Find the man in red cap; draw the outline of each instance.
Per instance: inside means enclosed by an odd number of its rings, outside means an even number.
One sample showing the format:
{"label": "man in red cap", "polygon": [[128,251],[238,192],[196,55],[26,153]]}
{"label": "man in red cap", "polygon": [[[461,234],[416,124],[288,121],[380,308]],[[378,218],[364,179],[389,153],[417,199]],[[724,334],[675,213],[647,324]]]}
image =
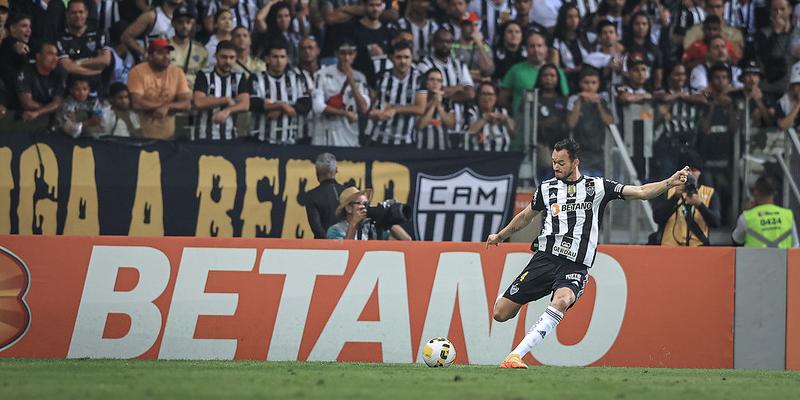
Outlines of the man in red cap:
{"label": "man in red cap", "polygon": [[174,49],[169,43],[167,39],[159,38],[151,41],[147,51],[147,60],[131,69],[128,80],[128,85],[132,100],[132,108],[139,113],[143,136],[144,138],[171,140],[175,137],[175,121],[174,112],[181,111],[189,111],[191,107],[191,92],[188,86],[186,77],[182,69],[171,64],[170,52]]}
{"label": "man in red cap", "polygon": [[452,54],[456,58],[464,65],[466,65],[473,80],[481,80],[481,78],[490,76],[494,71],[494,64],[490,47],[485,41],[482,33],[478,26],[480,19],[475,12],[468,12],[461,21],[461,36],[452,46]]}

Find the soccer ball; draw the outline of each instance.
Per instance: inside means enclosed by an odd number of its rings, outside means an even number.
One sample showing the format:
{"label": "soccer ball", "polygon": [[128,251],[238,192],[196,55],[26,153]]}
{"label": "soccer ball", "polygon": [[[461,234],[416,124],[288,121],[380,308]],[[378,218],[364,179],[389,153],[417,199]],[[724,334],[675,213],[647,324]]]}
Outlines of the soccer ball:
{"label": "soccer ball", "polygon": [[424,345],[423,352],[423,361],[430,367],[447,367],[452,364],[456,357],[456,350],[452,343],[446,338],[437,337],[430,340]]}

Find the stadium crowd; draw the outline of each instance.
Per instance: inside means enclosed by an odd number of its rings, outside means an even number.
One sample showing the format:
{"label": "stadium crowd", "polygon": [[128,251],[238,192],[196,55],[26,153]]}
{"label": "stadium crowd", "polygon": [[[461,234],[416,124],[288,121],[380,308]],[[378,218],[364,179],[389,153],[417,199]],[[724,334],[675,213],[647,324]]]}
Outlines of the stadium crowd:
{"label": "stadium crowd", "polygon": [[655,133],[651,176],[664,176],[674,170],[682,153],[695,150],[704,162],[704,176],[718,188],[727,187],[734,162],[733,140],[747,120],[752,126],[785,129],[800,124],[800,7],[787,0],[147,0],[0,0],[0,113],[4,119],[24,122],[45,120],[51,129],[74,137],[126,136],[149,139],[230,140],[243,138],[281,145],[306,144],[337,146],[406,146],[410,148],[494,151],[523,150],[521,117],[526,90],[537,88],[538,140],[544,149],[566,136],[573,136],[583,147],[582,171],[591,174],[602,170],[604,134],[596,127],[613,123],[624,127],[635,104],[652,107],[634,119],[651,121]]}

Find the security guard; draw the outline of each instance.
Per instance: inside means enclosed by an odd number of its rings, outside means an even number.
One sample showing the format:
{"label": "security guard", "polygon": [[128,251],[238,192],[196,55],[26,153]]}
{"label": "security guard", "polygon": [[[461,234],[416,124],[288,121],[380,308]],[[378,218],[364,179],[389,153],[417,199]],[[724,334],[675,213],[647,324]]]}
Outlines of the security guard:
{"label": "security guard", "polygon": [[775,186],[770,178],[762,175],[756,182],[751,191],[753,198],[753,207],[743,212],[739,217],[735,228],[732,234],[732,239],[735,245],[756,248],[779,248],[786,249],[792,247],[799,247],[797,230],[792,210],[775,205],[774,198],[776,191]]}

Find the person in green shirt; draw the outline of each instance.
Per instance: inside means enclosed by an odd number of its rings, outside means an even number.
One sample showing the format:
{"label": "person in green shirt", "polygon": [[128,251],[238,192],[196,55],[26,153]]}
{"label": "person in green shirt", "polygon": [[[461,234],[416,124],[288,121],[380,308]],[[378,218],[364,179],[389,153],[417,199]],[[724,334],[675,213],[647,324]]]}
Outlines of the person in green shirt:
{"label": "person in green shirt", "polygon": [[732,240],[735,245],[756,248],[779,248],[786,249],[792,247],[800,247],[797,228],[792,210],[775,205],[774,198],[776,193],[775,184],[772,179],[765,176],[760,176],[751,191],[753,206],[741,214],[737,220],[737,224],[732,234]]}
{"label": "person in green shirt", "polygon": [[[505,74],[500,83],[501,92],[498,100],[498,104],[509,109],[513,117],[519,117],[525,91],[533,89],[537,80],[540,68],[545,65],[548,52],[545,36],[538,32],[531,32],[526,39],[527,60],[516,64]],[[569,90],[566,77],[563,71],[559,69],[560,90],[563,95],[569,95]],[[523,142],[522,135],[515,135],[511,144],[511,150],[520,150]]]}

